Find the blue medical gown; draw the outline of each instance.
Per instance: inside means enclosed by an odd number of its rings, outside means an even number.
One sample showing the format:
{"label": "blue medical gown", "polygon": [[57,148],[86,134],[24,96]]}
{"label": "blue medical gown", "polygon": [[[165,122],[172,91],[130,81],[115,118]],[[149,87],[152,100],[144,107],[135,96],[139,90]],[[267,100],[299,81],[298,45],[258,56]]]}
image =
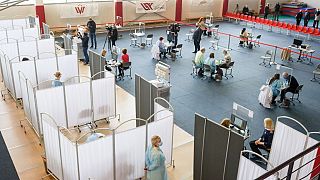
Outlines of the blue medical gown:
{"label": "blue medical gown", "polygon": [[271,85],[272,93],[273,91],[273,96],[278,96],[280,92],[282,84],[283,83],[279,80],[275,80]]}
{"label": "blue medical gown", "polygon": [[147,180],[168,180],[166,167],[165,162],[165,157],[161,149],[159,148],[155,148],[150,145],[147,150],[146,153],[146,166],[148,170],[147,173]]}

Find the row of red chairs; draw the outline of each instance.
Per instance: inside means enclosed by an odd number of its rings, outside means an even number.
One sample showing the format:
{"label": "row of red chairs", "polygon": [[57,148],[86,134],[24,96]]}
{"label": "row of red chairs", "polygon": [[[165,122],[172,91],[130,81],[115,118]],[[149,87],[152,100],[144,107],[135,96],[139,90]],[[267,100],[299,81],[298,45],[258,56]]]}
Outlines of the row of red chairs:
{"label": "row of red chairs", "polygon": [[256,23],[257,24],[266,25],[272,27],[278,28],[291,31],[294,31],[307,34],[314,36],[320,36],[320,32],[319,29],[314,28],[310,27],[298,26],[295,24],[288,23],[284,22],[275,21],[258,17],[241,14],[237,13],[233,13],[227,12],[225,16],[225,17],[233,19],[239,20]]}

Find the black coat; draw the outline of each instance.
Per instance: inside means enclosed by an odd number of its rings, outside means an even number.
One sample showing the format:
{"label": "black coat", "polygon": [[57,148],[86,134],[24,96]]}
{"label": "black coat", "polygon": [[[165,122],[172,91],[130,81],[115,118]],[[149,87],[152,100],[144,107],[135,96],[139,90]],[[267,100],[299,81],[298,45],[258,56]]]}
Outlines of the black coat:
{"label": "black coat", "polygon": [[280,12],[280,4],[276,4],[275,8],[275,12]]}
{"label": "black coat", "polygon": [[85,36],[81,37],[82,43],[82,47],[88,47],[89,42],[89,38],[88,35],[83,35]]}
{"label": "black coat", "polygon": [[269,6],[265,6],[265,9],[264,10],[265,14],[269,14],[270,12],[270,10]]}
{"label": "black coat", "polygon": [[244,7],[242,13],[245,14],[249,13],[249,8],[248,7]]}
{"label": "black coat", "polygon": [[300,19],[301,20],[303,16],[303,13],[302,12],[298,12],[296,16],[296,19]]}
{"label": "black coat", "polygon": [[306,12],[305,15],[304,19],[306,20],[310,20],[310,15],[311,17],[310,12]]}
{"label": "black coat", "polygon": [[116,28],[114,28],[113,30],[112,28],[111,35],[110,39],[113,40],[117,40],[118,36],[118,32]]}
{"label": "black coat", "polygon": [[193,40],[199,42],[201,41],[202,30],[198,27],[194,32],[193,35]]}
{"label": "black coat", "polygon": [[90,33],[95,33],[96,31],[96,24],[93,20],[89,20],[87,24],[87,26],[89,29]]}
{"label": "black coat", "polygon": [[299,85],[299,84],[294,76],[290,75],[289,74],[288,78],[290,81],[289,88],[293,90],[295,90]]}

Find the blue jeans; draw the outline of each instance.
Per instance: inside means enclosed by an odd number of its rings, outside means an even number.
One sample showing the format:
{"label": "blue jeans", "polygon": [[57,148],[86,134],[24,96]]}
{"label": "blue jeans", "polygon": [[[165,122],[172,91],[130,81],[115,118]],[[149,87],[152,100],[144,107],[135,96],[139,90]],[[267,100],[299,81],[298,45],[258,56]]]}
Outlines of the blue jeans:
{"label": "blue jeans", "polygon": [[95,49],[97,47],[96,34],[94,33],[89,33],[89,35],[91,42],[91,47],[93,47],[93,40],[94,42],[95,47],[94,45]]}
{"label": "blue jeans", "polygon": [[89,63],[89,58],[88,51],[88,47],[83,47],[83,52],[85,59],[84,63],[85,61],[85,63]]}

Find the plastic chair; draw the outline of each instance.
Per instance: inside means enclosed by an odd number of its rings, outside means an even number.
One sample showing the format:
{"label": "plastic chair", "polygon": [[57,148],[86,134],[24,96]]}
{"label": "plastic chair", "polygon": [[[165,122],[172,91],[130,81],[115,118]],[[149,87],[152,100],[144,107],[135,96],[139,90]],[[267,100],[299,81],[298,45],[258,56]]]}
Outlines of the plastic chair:
{"label": "plastic chair", "polygon": [[194,78],[198,76],[198,70],[201,68],[197,66],[194,60],[192,60],[192,73],[189,75],[192,75],[193,79]]}
{"label": "plastic chair", "polygon": [[295,31],[297,30],[297,25],[292,25],[292,28],[291,26],[290,30]]}
{"label": "plastic chair", "polygon": [[320,77],[320,63],[313,72],[314,77],[312,77],[314,78],[310,80],[313,82],[319,81],[318,82],[320,83],[319,79],[320,81],[319,75]]}
{"label": "plastic chair", "polygon": [[130,42],[131,40],[130,46],[137,46],[137,40],[138,40],[134,34],[130,34],[129,37],[130,35]]}
{"label": "plastic chair", "polygon": [[304,28],[304,26],[298,26],[296,29],[297,32],[302,32],[302,31]]}
{"label": "plastic chair", "polygon": [[307,34],[309,30],[309,27],[304,27],[302,31],[303,33]]}
{"label": "plastic chair", "polygon": [[[122,64],[123,72],[124,72],[124,76],[123,76],[119,79],[124,80],[124,77],[129,77],[131,80],[132,78],[131,63],[132,62],[126,62]],[[130,73],[127,75],[125,75],[125,73],[128,69]]]}
{"label": "plastic chair", "polygon": [[177,47],[172,50],[172,51],[176,52],[174,53],[179,52],[179,57],[183,58],[182,57],[181,52],[182,52],[182,48],[183,44],[179,44],[176,46]]}
{"label": "plastic chair", "polygon": [[[222,68],[225,69],[225,74],[224,76],[227,80],[229,75],[230,76],[233,77],[232,73],[233,71],[234,61],[230,62],[228,66],[226,68]],[[229,70],[229,74],[228,72]]]}
{"label": "plastic chair", "polygon": [[[294,93],[292,93],[292,97],[290,98],[290,102],[294,105],[295,105],[294,101],[296,100],[297,101],[300,103],[302,102],[299,100],[300,94],[301,90],[302,92],[303,85],[299,85],[296,89]],[[295,99],[295,94],[297,96]]]}
{"label": "plastic chair", "polygon": [[[148,34],[146,37],[146,46],[149,45],[152,45],[153,35],[154,34]],[[150,43],[148,44],[148,40]]]}
{"label": "plastic chair", "polygon": [[315,36],[319,36],[320,34],[320,30],[319,29],[315,29],[312,35]]}
{"label": "plastic chair", "polygon": [[258,46],[260,47],[260,43],[261,35],[258,35],[254,41],[254,45],[255,47]]}
{"label": "plastic chair", "polygon": [[284,23],[285,22],[278,22],[277,26],[278,28],[282,28],[282,27]]}
{"label": "plastic chair", "polygon": [[306,33],[312,35],[315,30],[314,28],[309,28],[308,32]]}
{"label": "plastic chair", "polygon": [[270,66],[271,68],[271,62],[273,54],[273,51],[271,50],[267,50],[264,56],[259,57],[263,60],[259,65],[264,65],[265,67]]}
{"label": "plastic chair", "polygon": [[273,21],[272,26],[277,27],[279,22],[277,21]]}

